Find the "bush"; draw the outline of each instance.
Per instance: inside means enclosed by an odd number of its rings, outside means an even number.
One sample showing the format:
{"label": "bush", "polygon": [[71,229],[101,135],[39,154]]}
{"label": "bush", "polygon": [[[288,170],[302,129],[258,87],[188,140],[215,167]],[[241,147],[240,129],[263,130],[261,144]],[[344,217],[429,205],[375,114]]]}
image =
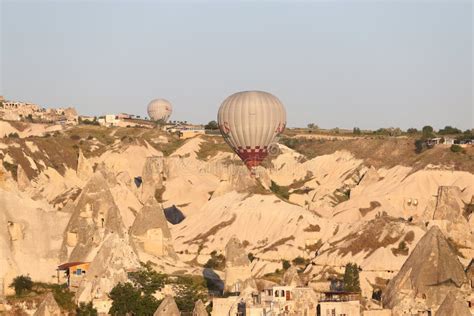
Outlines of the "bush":
{"label": "bush", "polygon": [[21,275],[14,278],[12,284],[11,282],[10,288],[14,288],[15,292],[17,296],[30,292],[33,286],[33,282],[29,276],[25,276]]}
{"label": "bush", "polygon": [[282,260],[282,266],[283,270],[288,270],[291,266],[290,262],[286,260]]}
{"label": "bush", "polygon": [[55,300],[61,308],[65,310],[72,311],[74,310],[76,306],[74,302],[74,293],[69,291],[69,290],[66,284],[63,285],[53,284],[48,286],[48,287],[52,289],[53,297],[54,295]]}
{"label": "bush", "polygon": [[19,134],[15,132],[11,133],[9,133],[8,136],[8,138],[19,138]]}
{"label": "bush", "polygon": [[452,144],[454,145],[451,145],[450,150],[455,153],[464,152],[464,149],[460,146],[456,144]]}
{"label": "bush", "polygon": [[215,251],[211,252],[211,258],[208,260],[204,266],[206,268],[207,268],[218,270],[222,270],[222,272],[225,268],[225,256],[221,254],[217,255],[217,253],[218,252]]}
{"label": "bush", "polygon": [[98,315],[97,311],[93,306],[91,302],[90,302],[87,304],[81,302],[79,306],[76,309],[76,315],[79,316],[96,316]]}
{"label": "bush", "polygon": [[415,141],[415,152],[418,154],[422,153],[424,150],[428,149],[428,147],[425,141],[421,139],[419,139]]}
{"label": "bush", "polygon": [[271,183],[270,190],[274,193],[279,197],[287,200],[289,197],[289,189],[286,187],[280,186],[276,183],[273,181],[271,181]]}
{"label": "bush", "polygon": [[308,261],[302,257],[300,256],[297,257],[292,260],[292,263],[295,265],[304,265],[308,264]]}
{"label": "bush", "polygon": [[248,258],[250,262],[251,262],[256,258],[253,253],[248,253]]}

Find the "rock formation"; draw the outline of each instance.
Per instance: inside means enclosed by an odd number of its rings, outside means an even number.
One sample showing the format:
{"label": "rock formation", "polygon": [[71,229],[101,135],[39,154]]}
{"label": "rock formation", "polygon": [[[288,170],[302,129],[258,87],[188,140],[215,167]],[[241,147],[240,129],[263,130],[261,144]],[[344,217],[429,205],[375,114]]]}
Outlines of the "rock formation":
{"label": "rock formation", "polygon": [[463,215],[463,211],[464,205],[461,199],[461,190],[456,186],[440,186],[438,190],[438,194],[436,203],[436,207],[434,211],[433,218],[435,220],[447,220],[453,222],[457,222],[464,219]]}
{"label": "rock formation", "polygon": [[119,209],[116,205],[110,191],[107,183],[101,173],[95,173],[86,185],[78,198],[77,203],[66,230],[62,251],[62,261],[88,261],[92,260],[88,256],[94,248],[98,247],[108,234],[115,233],[120,236],[124,236],[124,229]]}
{"label": "rock formation", "polygon": [[60,308],[54,298],[53,294],[49,291],[48,293],[34,314],[34,316],[61,316],[61,312]]}
{"label": "rock formation", "polygon": [[175,301],[172,296],[166,296],[164,300],[161,303],[153,315],[154,316],[180,316],[180,312],[177,306]]}
{"label": "rock formation", "polygon": [[282,285],[289,286],[295,286],[293,287],[303,286],[303,283],[301,279],[298,274],[297,268],[295,266],[291,266],[288,270],[286,270],[283,276],[282,281]]}
{"label": "rock formation", "polygon": [[89,162],[84,156],[81,150],[79,150],[78,156],[76,173],[78,177],[79,178],[84,181],[88,181],[91,177],[93,173],[93,169],[91,164]]}
{"label": "rock formation", "polygon": [[461,316],[471,316],[471,313],[465,301],[460,300],[452,293],[454,292],[449,292],[448,294],[437,311],[435,315],[438,316],[454,316],[452,315]]}
{"label": "rock formation", "polygon": [[138,269],[140,265],[137,255],[129,244],[127,239],[121,238],[117,233],[113,233],[104,241],[96,256],[90,264],[89,268],[76,293],[76,298],[78,302],[89,302],[96,298],[104,298],[112,290],[114,286],[120,282],[126,282],[128,279],[128,271]]}
{"label": "rock formation", "polygon": [[470,290],[465,272],[454,251],[437,226],[433,226],[418,243],[412,253],[408,258],[397,275],[390,281],[383,296],[383,303],[385,308],[390,308],[394,310],[396,316],[398,311],[406,311],[411,309],[426,310],[435,308],[441,304],[448,292],[454,291],[460,295],[465,295]]}
{"label": "rock formation", "polygon": [[163,210],[156,200],[152,196],[137,215],[130,231],[132,239],[137,246],[140,252],[141,252],[158,257],[167,256],[174,258],[177,258],[173,248],[171,234]]}
{"label": "rock formation", "polygon": [[380,176],[376,169],[372,166],[371,166],[363,176],[358,185],[366,186],[377,182],[380,180]]}
{"label": "rock formation", "polygon": [[225,259],[226,257],[225,273],[224,290],[228,292],[241,292],[247,287],[256,288],[256,284],[251,274],[250,263],[245,249],[237,238],[234,235],[228,242],[225,248]]}
{"label": "rock formation", "polygon": [[19,190],[23,191],[29,187],[30,185],[30,181],[26,173],[20,164],[18,164],[17,169],[17,181]]}
{"label": "rock formation", "polygon": [[196,301],[192,316],[207,316],[209,315],[202,300],[197,300],[199,301]]}
{"label": "rock formation", "polygon": [[163,184],[162,182],[163,176],[164,165],[163,161],[163,157],[147,157],[143,169],[142,176],[141,195],[140,199],[142,203],[146,203],[150,198],[154,198],[156,190],[162,188]]}

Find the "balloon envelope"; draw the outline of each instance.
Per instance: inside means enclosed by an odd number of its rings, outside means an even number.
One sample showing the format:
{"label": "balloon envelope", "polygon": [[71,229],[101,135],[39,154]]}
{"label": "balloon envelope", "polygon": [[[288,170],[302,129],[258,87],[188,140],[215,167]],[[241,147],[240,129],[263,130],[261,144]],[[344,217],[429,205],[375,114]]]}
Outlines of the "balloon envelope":
{"label": "balloon envelope", "polygon": [[258,165],[268,156],[268,148],[275,140],[278,135],[284,131],[286,124],[286,112],[284,107],[278,98],[269,93],[261,91],[246,91],[236,93],[225,99],[219,109],[218,116],[218,121],[220,130],[225,140],[229,145],[244,162],[250,170]]}
{"label": "balloon envelope", "polygon": [[156,121],[160,120],[164,122],[166,122],[169,118],[172,112],[172,106],[170,102],[164,99],[154,99],[149,103],[147,108],[148,116],[149,116],[151,120]]}

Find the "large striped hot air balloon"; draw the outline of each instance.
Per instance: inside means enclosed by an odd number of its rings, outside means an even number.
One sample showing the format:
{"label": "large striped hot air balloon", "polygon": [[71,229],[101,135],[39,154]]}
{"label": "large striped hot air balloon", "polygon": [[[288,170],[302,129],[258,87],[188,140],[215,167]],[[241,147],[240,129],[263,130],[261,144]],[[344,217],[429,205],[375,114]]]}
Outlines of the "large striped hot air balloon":
{"label": "large striped hot air balloon", "polygon": [[154,99],[149,103],[147,109],[148,115],[152,121],[161,121],[166,122],[169,118],[171,115],[172,111],[172,107],[170,102],[164,99]]}
{"label": "large striped hot air balloon", "polygon": [[218,121],[220,130],[225,140],[229,145],[244,162],[251,171],[261,163],[268,155],[269,146],[273,143],[278,135],[284,131],[286,124],[286,112],[284,107],[278,98],[269,93],[261,91],[245,91],[236,93],[226,98],[218,110]]}

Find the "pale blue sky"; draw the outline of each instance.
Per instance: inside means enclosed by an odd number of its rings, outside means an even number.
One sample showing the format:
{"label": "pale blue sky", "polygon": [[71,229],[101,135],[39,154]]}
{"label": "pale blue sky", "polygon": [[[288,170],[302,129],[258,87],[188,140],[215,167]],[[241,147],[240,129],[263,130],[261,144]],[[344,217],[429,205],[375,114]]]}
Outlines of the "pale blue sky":
{"label": "pale blue sky", "polygon": [[174,105],[173,119],[203,122],[215,119],[218,106],[229,94],[242,90],[265,90],[278,96],[287,108],[289,126],[304,126],[311,121],[322,127],[371,128],[394,126],[405,128],[433,124],[436,128],[452,125],[465,129],[473,127],[473,6],[471,1],[372,1],[280,2],[260,1],[127,2],[97,1],[1,1],[1,76],[0,93],[11,99],[30,101],[49,106],[74,105],[81,114],[98,114],[128,112],[144,115],[149,100],[158,97],[168,98]]}

